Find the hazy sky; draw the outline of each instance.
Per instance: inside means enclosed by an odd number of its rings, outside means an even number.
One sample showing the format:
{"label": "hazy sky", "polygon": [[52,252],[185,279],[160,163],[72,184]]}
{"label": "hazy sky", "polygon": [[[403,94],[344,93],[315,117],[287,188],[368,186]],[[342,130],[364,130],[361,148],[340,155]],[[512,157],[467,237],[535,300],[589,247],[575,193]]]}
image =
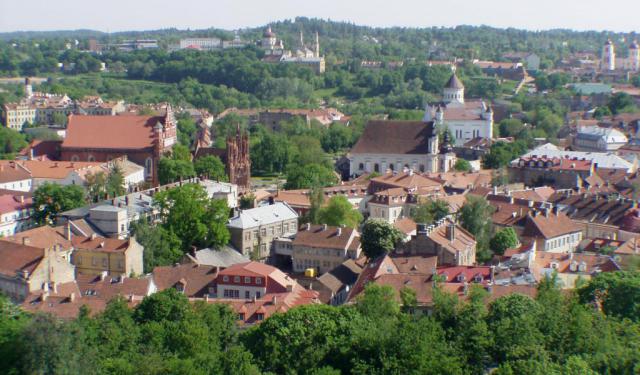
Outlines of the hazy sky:
{"label": "hazy sky", "polygon": [[640,31],[640,0],[510,0],[321,0],[317,1],[301,0],[91,0],[0,0],[0,31],[35,30],[92,29],[104,31],[143,30],[174,27],[195,29],[212,27],[232,29],[262,25],[272,21],[304,16],[352,22],[363,25],[380,26],[408,26],[415,27],[469,25],[489,25],[499,27],[512,27],[536,30],[555,28],[570,28],[580,30]]}

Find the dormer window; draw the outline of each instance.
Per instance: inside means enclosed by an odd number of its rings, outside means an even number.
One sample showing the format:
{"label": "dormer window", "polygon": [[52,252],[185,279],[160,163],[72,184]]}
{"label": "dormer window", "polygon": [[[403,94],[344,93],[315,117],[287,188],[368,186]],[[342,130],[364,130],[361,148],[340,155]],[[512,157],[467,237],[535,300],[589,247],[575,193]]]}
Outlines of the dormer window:
{"label": "dormer window", "polygon": [[247,284],[251,283],[251,278],[249,277],[244,277],[244,283]]}
{"label": "dormer window", "polygon": [[229,277],[225,275],[224,277],[223,275],[223,282],[228,282],[229,281]]}
{"label": "dormer window", "polygon": [[241,279],[240,276],[234,276],[234,283],[240,283]]}
{"label": "dormer window", "polygon": [[263,284],[262,283],[262,279],[261,277],[257,277],[255,280],[255,283],[259,285]]}

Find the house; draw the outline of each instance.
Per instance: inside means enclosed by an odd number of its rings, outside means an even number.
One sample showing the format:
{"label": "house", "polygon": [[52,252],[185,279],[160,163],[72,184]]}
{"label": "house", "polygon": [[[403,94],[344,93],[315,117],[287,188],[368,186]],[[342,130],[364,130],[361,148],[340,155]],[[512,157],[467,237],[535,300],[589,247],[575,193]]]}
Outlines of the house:
{"label": "house", "polygon": [[306,224],[300,228],[292,242],[292,252],[291,256],[294,272],[303,272],[307,269],[312,268],[316,269],[319,274],[325,273],[337,267],[348,259],[359,259],[361,250],[359,233],[353,228]]}
{"label": "house", "polygon": [[23,195],[24,193],[10,191],[0,191],[0,237],[10,236],[32,227],[34,223],[32,216],[34,212],[33,201],[32,197]]}
{"label": "house", "polygon": [[43,248],[30,246],[27,239],[21,244],[0,239],[0,283],[0,291],[16,302],[22,302],[32,292],[42,289],[47,289],[51,283],[64,283],[74,281],[75,267],[59,255],[58,248]]}
{"label": "house", "polygon": [[52,248],[57,249],[57,255],[69,262],[70,262],[73,249],[73,245],[71,241],[71,234],[69,226],[60,226],[54,227],[46,225],[23,231],[2,239],[4,240],[13,242],[17,244],[27,244],[27,245],[39,248]]}
{"label": "house", "polygon": [[564,253],[573,252],[582,240],[582,228],[571,220],[568,216],[555,207],[552,209],[545,209],[541,212],[535,211],[527,216],[522,237],[528,237],[537,242],[537,248],[547,252],[560,253]]}
{"label": "house", "polygon": [[580,161],[591,161],[597,168],[618,169],[622,169],[629,173],[633,172],[638,168],[634,163],[630,162],[611,152],[603,153],[605,152],[561,151],[555,146],[546,144],[539,147],[523,155],[519,158],[511,162],[511,167],[517,167],[521,160],[528,160],[530,159],[538,161],[544,159],[549,160],[558,159]]}
{"label": "house", "polygon": [[[25,191],[34,190],[45,183],[53,183],[63,185],[76,185],[83,186],[85,181],[84,178],[85,174],[93,168],[99,168],[102,163],[92,162],[75,162],[53,161],[43,158],[38,159],[10,161],[0,161],[0,165],[4,164],[5,168],[9,170],[12,168],[19,168],[28,173],[30,177],[28,185],[30,189]],[[24,184],[26,189],[27,184]]]}
{"label": "house", "polygon": [[111,238],[104,238],[93,235],[89,237],[75,236],[71,238],[73,244],[74,250],[71,261],[75,265],[78,274],[96,275],[106,271],[108,275],[143,275],[143,247],[136,241],[134,237],[124,240]]}
{"label": "house", "polygon": [[[346,197],[349,202],[363,214],[367,211],[367,202],[369,197],[367,193],[368,183],[348,183],[346,182],[342,185],[333,186],[323,188],[324,198],[324,203],[328,202],[331,197],[340,195]],[[269,194],[266,198],[271,199],[276,202],[282,202],[286,203],[297,212],[300,217],[304,216],[308,212],[311,207],[311,203],[309,197],[310,193],[310,189],[298,189],[294,190],[280,190],[273,194]]]}
{"label": "house", "polygon": [[437,265],[456,265],[460,266],[467,265],[474,265],[476,260],[476,239],[468,232],[449,218],[445,218],[430,226],[419,224],[416,235],[411,237],[411,240],[399,247],[396,251],[402,254],[428,256],[437,256]]}
{"label": "house", "polygon": [[510,176],[515,181],[523,182],[527,186],[551,185],[559,189],[570,189],[582,186],[584,182],[594,175],[595,169],[598,165],[591,160],[585,159],[555,157],[551,158],[544,156],[536,156],[522,157],[512,163],[509,169]]}
{"label": "house", "polygon": [[207,194],[210,199],[221,199],[225,201],[230,209],[234,209],[238,207],[238,186],[235,184],[224,182],[204,179],[200,181],[200,185],[204,188]]}
{"label": "house", "polygon": [[627,144],[628,140],[626,136],[619,130],[612,128],[603,128],[595,126],[588,126],[584,127],[580,127],[573,141],[574,148],[578,151],[605,152],[615,151]]}
{"label": "house", "polygon": [[155,267],[152,273],[154,283],[159,291],[171,288],[174,288],[189,298],[210,296],[212,297],[216,296],[216,281],[219,270],[219,267],[213,266],[202,265],[195,263],[190,263],[186,264],[176,264],[172,266],[163,266]]}
{"label": "house", "polygon": [[135,163],[144,166],[146,179],[156,185],[158,184],[157,165],[161,156],[171,152],[173,146],[177,141],[177,134],[176,121],[171,106],[167,104],[164,116],[95,116],[73,115],[69,117],[67,127],[67,134],[61,146],[60,153],[61,160],[76,162],[84,161],[89,162],[106,162],[122,156]]}
{"label": "house", "polygon": [[535,278],[540,281],[555,274],[557,277],[559,285],[564,289],[574,289],[579,280],[588,282],[592,276],[602,272],[612,272],[620,270],[620,267],[608,256],[596,254],[582,253],[574,253],[566,254],[541,251],[536,254],[532,270]]}
{"label": "house", "polygon": [[123,298],[129,308],[133,308],[142,301],[144,297],[154,294],[157,289],[150,277],[138,278],[129,278],[122,276],[110,277],[104,272],[98,275],[78,275],[75,281],[64,283],[53,283],[51,287],[33,292],[28,296],[21,306],[23,310],[34,313],[49,313],[60,319],[73,319],[77,318],[82,307],[86,306],[91,316],[98,314],[104,310],[109,301],[118,297]]}
{"label": "house", "polygon": [[184,255],[181,261],[182,264],[186,264],[193,263],[205,266],[213,266],[222,269],[227,268],[235,264],[248,262],[250,259],[240,253],[234,248],[228,246],[224,246],[219,249],[212,249],[208,248],[190,252]]}
{"label": "house", "polygon": [[348,259],[331,270],[321,275],[316,282],[312,283],[312,289],[319,292],[319,300],[323,303],[329,304],[335,306],[340,305],[344,303],[351,288],[358,278],[363,269],[363,265],[361,261]]}
{"label": "house", "polygon": [[237,215],[229,220],[227,226],[231,235],[231,244],[245,256],[251,255],[253,259],[265,259],[271,255],[274,238],[290,236],[296,233],[298,228],[298,214],[289,206],[285,203],[278,202],[273,204],[245,210],[241,210]]}
{"label": "house", "polygon": [[28,192],[32,190],[32,178],[30,172],[14,161],[0,160],[0,189],[24,192]]}

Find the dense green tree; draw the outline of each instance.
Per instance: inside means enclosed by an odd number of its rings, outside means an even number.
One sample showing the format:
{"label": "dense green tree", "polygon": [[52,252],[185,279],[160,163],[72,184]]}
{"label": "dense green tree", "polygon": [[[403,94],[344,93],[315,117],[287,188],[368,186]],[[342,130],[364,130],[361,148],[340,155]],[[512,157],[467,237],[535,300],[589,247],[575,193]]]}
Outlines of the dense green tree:
{"label": "dense green tree", "polygon": [[580,298],[583,303],[600,303],[605,314],[618,317],[631,319],[636,321],[640,320],[640,273],[636,271],[630,272],[629,271],[621,272],[607,272],[601,273],[591,279],[587,285],[578,291]]}
{"label": "dense green tree", "polygon": [[174,233],[162,227],[149,224],[147,220],[142,219],[138,222],[132,223],[130,229],[131,233],[144,248],[144,273],[152,272],[154,267],[172,265],[179,261],[184,254],[182,250],[182,242]]}
{"label": "dense green tree", "polygon": [[368,258],[373,259],[390,252],[395,249],[404,236],[399,230],[384,220],[378,219],[370,219],[365,222],[361,236],[361,241],[363,252]]}
{"label": "dense green tree", "polygon": [[106,199],[107,192],[106,187],[107,178],[104,172],[97,172],[95,173],[88,173],[85,177],[85,185],[87,200],[91,202],[97,202],[102,199]]}
{"label": "dense green tree", "polygon": [[477,242],[477,260],[480,262],[490,259],[492,255],[489,248],[489,241],[492,230],[492,225],[491,216],[494,211],[494,209],[484,197],[474,196],[467,196],[466,202],[460,210],[459,217],[461,226],[473,234]]}
{"label": "dense green tree", "polygon": [[497,231],[491,239],[489,245],[491,251],[495,254],[499,255],[503,255],[506,249],[515,247],[519,243],[517,235],[515,231],[512,227],[508,227]]}
{"label": "dense green tree", "polygon": [[167,184],[181,180],[190,178],[195,176],[196,174],[193,164],[189,161],[183,160],[175,160],[171,158],[164,157],[160,159],[158,166],[158,175],[160,184]]}
{"label": "dense green tree", "polygon": [[472,168],[470,163],[466,160],[461,158],[459,158],[454,165],[454,170],[460,172],[470,172]]}
{"label": "dense green tree", "polygon": [[637,111],[637,107],[636,107],[632,97],[628,94],[623,92],[619,92],[612,95],[607,105],[611,112],[611,113],[615,114],[627,112],[633,112]]}
{"label": "dense green tree", "polygon": [[124,176],[122,169],[118,164],[114,164],[111,168],[107,177],[106,182],[106,190],[109,196],[114,197],[120,196],[126,193],[125,181]]}
{"label": "dense green tree", "polygon": [[26,139],[24,135],[14,130],[4,126],[0,125],[0,159],[13,159],[17,153],[28,145]]}
{"label": "dense green tree", "polygon": [[203,176],[210,179],[221,181],[227,181],[228,179],[225,169],[225,167],[219,157],[212,155],[206,155],[208,156],[201,157],[195,160],[194,165],[195,173],[199,176]]}
{"label": "dense green tree", "polygon": [[493,144],[490,149],[489,153],[485,154],[483,158],[483,162],[484,168],[493,169],[507,166],[513,160],[525,153],[527,149],[526,145],[521,141],[516,141],[512,143],[498,142]]}
{"label": "dense green tree", "polygon": [[75,185],[70,185],[64,186],[47,182],[38,187],[34,192],[33,198],[35,210],[34,217],[37,222],[45,224],[52,223],[56,215],[62,212],[83,206],[85,202],[84,198],[85,194],[81,186]]}
{"label": "dense green tree", "polygon": [[177,236],[181,242],[183,251],[189,251],[193,245],[200,248],[207,247],[219,248],[227,243],[231,237],[226,226],[229,215],[229,210],[225,200],[215,199],[209,199],[205,190],[198,184],[186,184],[185,185],[160,192],[154,196],[154,203],[160,210],[163,228]]}
{"label": "dense green tree", "polygon": [[430,224],[434,222],[442,219],[449,215],[449,205],[446,201],[440,200],[428,200],[419,204],[411,211],[411,216],[416,223]]}
{"label": "dense green tree", "polygon": [[338,179],[334,171],[330,168],[322,164],[309,164],[305,166],[301,165],[289,166],[286,179],[285,189],[300,189],[313,187],[316,183],[323,187],[334,185],[338,183]]}
{"label": "dense green tree", "polygon": [[325,206],[320,209],[318,213],[318,222],[324,224],[335,226],[342,226],[342,225],[356,229],[363,219],[362,215],[345,196],[334,196],[329,200]]}

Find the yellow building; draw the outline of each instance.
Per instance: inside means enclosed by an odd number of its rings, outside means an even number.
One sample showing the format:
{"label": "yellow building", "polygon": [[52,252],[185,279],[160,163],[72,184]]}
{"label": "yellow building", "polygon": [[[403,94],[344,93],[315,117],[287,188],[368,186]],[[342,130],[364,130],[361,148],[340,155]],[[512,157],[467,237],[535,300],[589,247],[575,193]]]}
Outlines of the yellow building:
{"label": "yellow building", "polygon": [[74,251],[72,255],[72,262],[76,267],[77,274],[99,275],[104,271],[111,275],[141,275],[143,272],[143,247],[133,237],[125,240],[109,238],[96,237],[95,235],[90,237],[78,236],[73,237],[73,241]]}

